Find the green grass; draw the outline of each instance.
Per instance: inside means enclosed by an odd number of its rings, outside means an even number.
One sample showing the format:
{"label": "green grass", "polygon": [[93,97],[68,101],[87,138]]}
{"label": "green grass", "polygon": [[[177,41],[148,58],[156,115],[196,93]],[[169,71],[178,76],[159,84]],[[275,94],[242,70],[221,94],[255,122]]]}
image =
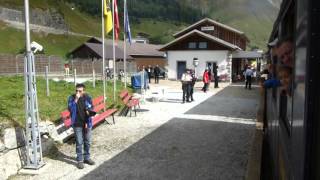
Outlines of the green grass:
{"label": "green grass", "polygon": [[[40,43],[44,48],[44,53],[47,55],[57,55],[63,57],[70,51],[77,47],[89,38],[67,35],[59,35],[39,33],[31,33],[31,40]],[[15,29],[10,27],[7,27],[4,23],[0,21],[0,53],[17,54],[24,49],[25,45],[25,35],[24,31]]]}
{"label": "green grass", "polygon": [[69,27],[70,31],[84,34],[92,36],[100,36],[101,34],[101,19],[96,17],[93,17],[85,13],[81,12],[77,9],[71,11],[71,7],[67,4],[60,1],[56,7],[63,16],[66,23]]}
{"label": "green grass", "polygon": [[[0,87],[2,90],[0,97],[0,123],[10,123],[15,124],[21,126],[25,126],[25,114],[24,103],[25,99],[24,92],[24,81],[23,77],[19,76],[15,76],[13,77],[0,77]],[[50,81],[50,95],[48,98],[46,95],[46,87],[45,80],[39,77],[37,80],[38,101],[40,113],[40,120],[49,120],[54,122],[58,122],[59,120],[60,113],[67,108],[67,100],[68,96],[74,93],[74,84],[72,83]],[[86,86],[86,90],[93,98],[98,96],[103,95],[103,85],[101,81],[96,81],[96,88],[92,88],[92,82],[85,83]],[[112,83],[108,81],[107,88],[107,104],[109,107],[112,103],[113,91]],[[122,83],[117,82],[117,90],[116,95],[117,99],[120,91],[124,88]],[[121,106],[121,102],[118,98],[114,106],[118,107]]]}
{"label": "green grass", "polygon": [[161,44],[165,44],[173,40],[173,34],[174,34],[178,31],[186,27],[187,25],[183,23],[181,23],[170,21],[163,21],[148,19],[140,19],[140,23],[136,23],[132,25],[131,30],[132,28],[132,36],[134,37],[139,33],[144,33],[150,35],[150,40]]}

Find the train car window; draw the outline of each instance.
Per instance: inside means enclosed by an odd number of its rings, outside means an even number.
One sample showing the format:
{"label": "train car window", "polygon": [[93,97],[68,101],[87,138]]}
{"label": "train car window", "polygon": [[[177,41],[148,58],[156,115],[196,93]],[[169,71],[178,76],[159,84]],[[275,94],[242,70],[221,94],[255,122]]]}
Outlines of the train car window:
{"label": "train car window", "polygon": [[[277,67],[278,61],[277,56],[274,56],[273,59],[273,63],[272,61],[273,67],[272,65],[273,78],[277,78]],[[277,100],[277,91],[278,93],[277,89],[278,89],[277,87],[273,87],[272,90],[272,96],[274,100]]]}
{"label": "train car window", "polygon": [[283,89],[282,92],[280,94],[280,108],[279,112],[280,120],[289,135],[291,135],[291,122],[289,118],[292,116],[292,106],[290,106],[291,101],[292,103],[292,98],[289,96],[287,94]]}
{"label": "train car window", "polygon": [[278,61],[277,73],[276,73],[281,85],[279,92],[279,115],[282,126],[287,130],[289,136],[291,134],[292,122],[292,113],[293,101],[292,99],[293,93],[294,65],[294,51],[295,51],[294,47],[295,21],[294,4],[292,3],[281,24],[281,37],[279,42],[277,46],[277,53]]}

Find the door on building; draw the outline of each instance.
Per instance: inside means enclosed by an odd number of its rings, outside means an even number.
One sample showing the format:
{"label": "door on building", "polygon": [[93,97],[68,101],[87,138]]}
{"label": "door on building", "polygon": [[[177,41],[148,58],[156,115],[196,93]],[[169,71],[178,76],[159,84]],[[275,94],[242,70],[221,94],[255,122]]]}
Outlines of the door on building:
{"label": "door on building", "polygon": [[185,72],[186,68],[186,61],[178,61],[177,64],[177,79],[181,79],[183,73]]}

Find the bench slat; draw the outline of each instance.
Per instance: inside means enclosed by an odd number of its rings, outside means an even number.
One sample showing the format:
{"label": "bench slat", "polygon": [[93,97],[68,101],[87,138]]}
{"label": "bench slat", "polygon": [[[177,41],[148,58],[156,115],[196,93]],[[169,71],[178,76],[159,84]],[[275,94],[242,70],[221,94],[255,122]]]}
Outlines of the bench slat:
{"label": "bench slat", "polygon": [[98,113],[103,110],[104,110],[105,104],[103,103],[101,104],[100,104],[96,106],[94,106],[94,111]]}
{"label": "bench slat", "polygon": [[103,96],[99,96],[99,97],[93,99],[93,103],[92,101],[93,106],[96,106],[100,104],[104,101],[104,97]]}
{"label": "bench slat", "polygon": [[69,110],[64,110],[66,111],[61,112],[61,118],[64,119],[65,119],[70,117],[70,113]]}
{"label": "bench slat", "polygon": [[119,95],[121,99],[126,98],[124,97],[128,96],[128,94],[129,94],[127,90],[123,90],[120,94],[121,95]]}
{"label": "bench slat", "polygon": [[93,127],[94,126],[106,118],[110,116],[116,112],[118,110],[116,109],[109,109],[104,112],[96,116],[92,119],[93,123]]}
{"label": "bench slat", "polygon": [[67,119],[66,119],[63,121],[65,126],[68,128],[70,127],[72,122],[71,123],[71,118]]}

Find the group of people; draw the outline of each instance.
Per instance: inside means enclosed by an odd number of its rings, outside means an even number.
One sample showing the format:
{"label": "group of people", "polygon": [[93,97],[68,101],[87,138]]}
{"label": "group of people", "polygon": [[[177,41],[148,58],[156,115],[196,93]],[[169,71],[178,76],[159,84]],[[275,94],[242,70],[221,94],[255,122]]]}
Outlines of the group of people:
{"label": "group of people", "polygon": [[153,68],[150,64],[148,67],[143,66],[142,70],[143,69],[146,73],[147,71],[149,82],[150,84],[151,82],[152,75],[154,75],[155,80],[155,84],[159,84],[159,78],[161,71],[160,73],[160,69],[158,65],[157,65],[154,67]]}
{"label": "group of people", "polygon": [[293,69],[294,59],[293,42],[292,38],[288,37],[289,38],[283,38],[285,39],[279,41],[275,47],[273,47],[275,54],[274,54],[280,62],[281,63],[275,64],[269,64],[268,69],[264,70],[264,74],[268,74],[266,76],[266,78],[262,84],[264,88],[278,88],[279,86],[281,94],[291,96],[292,94],[292,90],[293,80],[292,82]]}
{"label": "group of people", "polygon": [[185,73],[183,73],[181,78],[183,94],[182,101],[182,103],[194,101],[193,94],[194,90],[194,86],[196,82],[197,78],[196,79],[195,73],[194,71],[190,69],[186,69]]}
{"label": "group of people", "polygon": [[[197,80],[197,78],[195,74],[195,71],[191,69],[186,69],[186,71],[182,74],[181,78],[183,94],[182,101],[182,103],[194,101],[193,93],[194,91],[194,87]],[[213,76],[215,84],[214,83],[214,88],[219,88],[218,83],[219,78],[217,72],[218,66],[214,66],[212,70],[212,71],[210,67],[206,68],[203,74],[203,81],[204,85],[202,89],[203,92],[207,92],[211,81],[212,79],[212,73],[213,71]]]}

